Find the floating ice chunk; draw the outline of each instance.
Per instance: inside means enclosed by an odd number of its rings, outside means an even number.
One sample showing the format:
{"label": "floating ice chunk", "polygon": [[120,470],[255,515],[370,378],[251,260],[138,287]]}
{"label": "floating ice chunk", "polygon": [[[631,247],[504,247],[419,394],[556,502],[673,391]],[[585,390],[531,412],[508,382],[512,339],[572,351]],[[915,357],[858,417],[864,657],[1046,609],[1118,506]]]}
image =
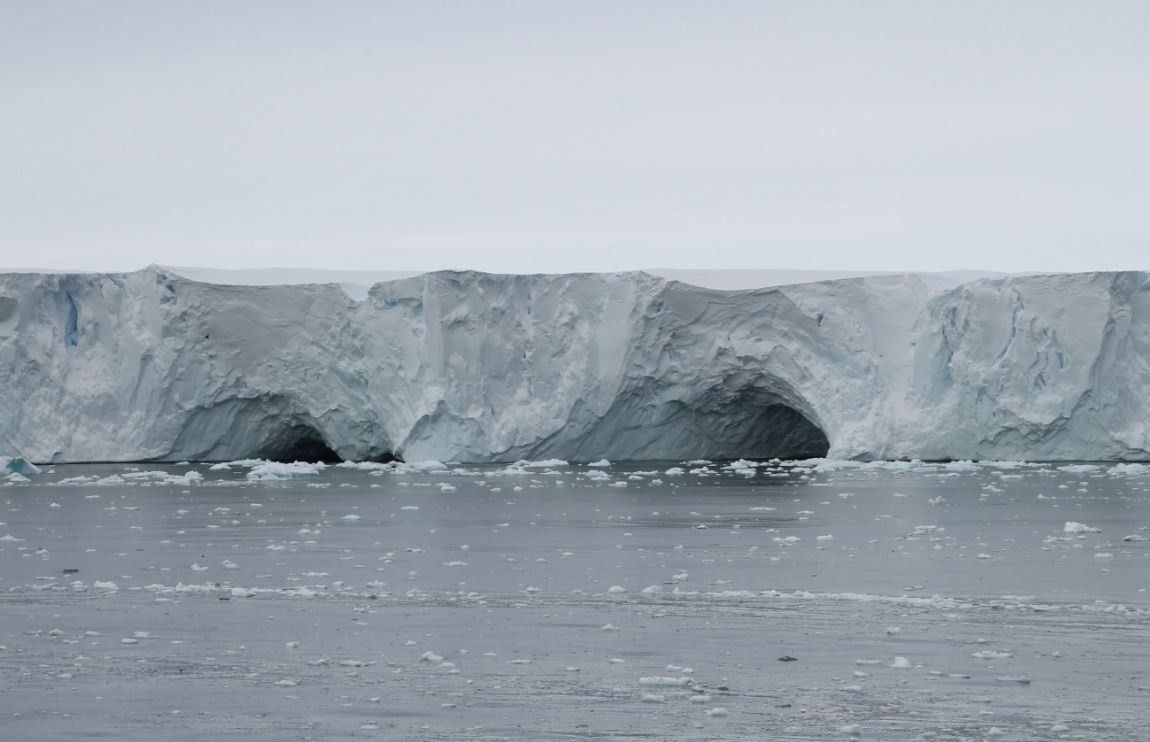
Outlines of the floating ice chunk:
{"label": "floating ice chunk", "polygon": [[361,516],[354,514],[347,514],[342,517],[342,520],[350,522],[359,521],[361,518]]}
{"label": "floating ice chunk", "polygon": [[161,470],[149,470],[145,471],[129,471],[117,476],[125,480],[136,482],[149,482],[164,485],[186,486],[202,480],[203,476],[199,472],[193,471],[186,472],[182,475],[177,475]]}
{"label": "floating ice chunk", "polygon": [[1085,524],[1071,521],[1067,521],[1064,526],[1063,531],[1065,533],[1072,534],[1093,533],[1097,533],[1101,532],[1100,529],[1089,526]]}
{"label": "floating ice chunk", "polygon": [[535,461],[521,460],[516,462],[512,466],[520,468],[549,468],[569,466],[569,462],[561,459],[546,459]]}
{"label": "floating ice chunk", "polygon": [[334,465],[339,468],[342,468],[379,473],[387,471],[394,471],[397,467],[397,462],[389,462],[385,463],[369,461],[345,461]]}
{"label": "floating ice chunk", "polygon": [[723,707],[716,707],[705,712],[707,716],[712,717],[725,717],[729,715],[729,713],[727,709]]}
{"label": "floating ice chunk", "polygon": [[394,462],[393,467],[393,471],[398,474],[413,474],[417,473],[442,472],[446,473],[450,468],[444,463],[437,460],[426,460],[414,462]]}
{"label": "floating ice chunk", "polygon": [[889,667],[896,669],[909,669],[913,668],[913,664],[905,657],[899,656],[895,656]]}
{"label": "floating ice chunk", "polygon": [[219,463],[210,468],[214,470],[219,470],[231,467],[246,468],[252,468],[268,462],[268,459],[253,459],[249,458]]}
{"label": "floating ice chunk", "polygon": [[1112,466],[1109,471],[1111,475],[1138,476],[1144,476],[1150,473],[1150,467],[1145,464],[1131,463],[1123,463]]}
{"label": "floating ice chunk", "polygon": [[686,676],[677,677],[665,676],[646,676],[639,679],[639,685],[645,686],[683,687],[689,685],[692,680]]}
{"label": "floating ice chunk", "polygon": [[256,481],[269,480],[282,480],[313,476],[317,476],[327,465],[320,463],[309,463],[303,462],[285,463],[268,461],[254,466],[247,474],[247,479]]}
{"label": "floating ice chunk", "polygon": [[25,477],[30,477],[40,473],[40,468],[20,456],[0,456],[0,474],[19,475]]}
{"label": "floating ice chunk", "polygon": [[591,462],[586,465],[589,467],[610,467],[611,463],[609,460],[604,458],[597,461]]}

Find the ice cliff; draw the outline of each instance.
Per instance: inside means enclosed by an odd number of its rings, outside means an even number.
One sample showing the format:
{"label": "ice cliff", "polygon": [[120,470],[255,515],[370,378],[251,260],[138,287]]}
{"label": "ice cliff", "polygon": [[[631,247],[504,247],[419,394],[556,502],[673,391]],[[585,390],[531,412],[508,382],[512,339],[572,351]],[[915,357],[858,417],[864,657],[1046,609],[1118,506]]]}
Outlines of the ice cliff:
{"label": "ice cliff", "polygon": [[586,461],[604,457],[614,460],[832,455],[841,458],[1150,459],[1150,277],[1144,273],[1093,273],[946,281],[930,275],[887,275],[738,291],[712,290],[643,273],[511,276],[445,271],[378,283],[364,296],[333,285],[257,286],[201,283],[157,267],[129,274],[0,274],[0,451],[39,462],[223,460],[249,457],[378,459],[390,456],[469,461],[554,457]]}

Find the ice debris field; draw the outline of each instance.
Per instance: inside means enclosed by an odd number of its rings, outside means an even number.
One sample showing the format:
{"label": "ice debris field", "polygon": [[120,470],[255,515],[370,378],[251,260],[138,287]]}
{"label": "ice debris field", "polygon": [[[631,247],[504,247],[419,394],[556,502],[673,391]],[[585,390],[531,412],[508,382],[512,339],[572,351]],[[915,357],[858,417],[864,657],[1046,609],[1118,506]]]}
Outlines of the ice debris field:
{"label": "ice debris field", "polygon": [[443,463],[280,463],[257,459],[212,464],[35,466],[9,458],[0,477],[0,727],[6,740],[167,739],[620,740],[1145,740],[1150,733],[1150,471],[1147,465],[739,460],[576,464],[557,459],[489,465]]}

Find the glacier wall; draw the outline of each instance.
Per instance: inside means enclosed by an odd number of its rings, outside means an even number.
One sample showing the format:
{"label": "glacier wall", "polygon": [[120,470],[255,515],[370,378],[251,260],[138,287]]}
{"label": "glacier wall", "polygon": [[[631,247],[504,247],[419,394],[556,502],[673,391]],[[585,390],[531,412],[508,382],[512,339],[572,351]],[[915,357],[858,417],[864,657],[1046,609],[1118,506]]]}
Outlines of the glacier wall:
{"label": "glacier wall", "polygon": [[258,286],[204,284],[155,267],[128,274],[0,274],[0,451],[39,462],[225,460],[245,457],[383,459],[485,461],[556,457],[574,460],[793,456],[1035,459],[1150,460],[1150,281],[1144,272],[1067,274],[943,282],[929,275],[876,276],[751,290],[718,291],[638,273],[517,276],[441,271],[377,284],[356,299],[336,285]]}

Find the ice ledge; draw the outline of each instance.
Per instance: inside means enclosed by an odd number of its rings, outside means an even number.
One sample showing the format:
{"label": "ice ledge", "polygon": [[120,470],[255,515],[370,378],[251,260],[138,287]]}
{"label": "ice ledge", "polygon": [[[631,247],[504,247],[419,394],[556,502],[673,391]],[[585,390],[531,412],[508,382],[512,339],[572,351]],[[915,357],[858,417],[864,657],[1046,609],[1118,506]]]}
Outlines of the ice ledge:
{"label": "ice ledge", "polygon": [[574,460],[823,455],[846,458],[1150,460],[1150,297],[1146,272],[1092,273],[976,278],[922,274],[879,275],[745,290],[713,290],[644,273],[513,276],[459,271],[404,275],[354,292],[336,283],[285,285],[204,282],[157,266],[127,274],[0,273],[0,449],[37,461],[224,460],[309,450],[349,459],[409,458],[481,461],[555,457]]}

